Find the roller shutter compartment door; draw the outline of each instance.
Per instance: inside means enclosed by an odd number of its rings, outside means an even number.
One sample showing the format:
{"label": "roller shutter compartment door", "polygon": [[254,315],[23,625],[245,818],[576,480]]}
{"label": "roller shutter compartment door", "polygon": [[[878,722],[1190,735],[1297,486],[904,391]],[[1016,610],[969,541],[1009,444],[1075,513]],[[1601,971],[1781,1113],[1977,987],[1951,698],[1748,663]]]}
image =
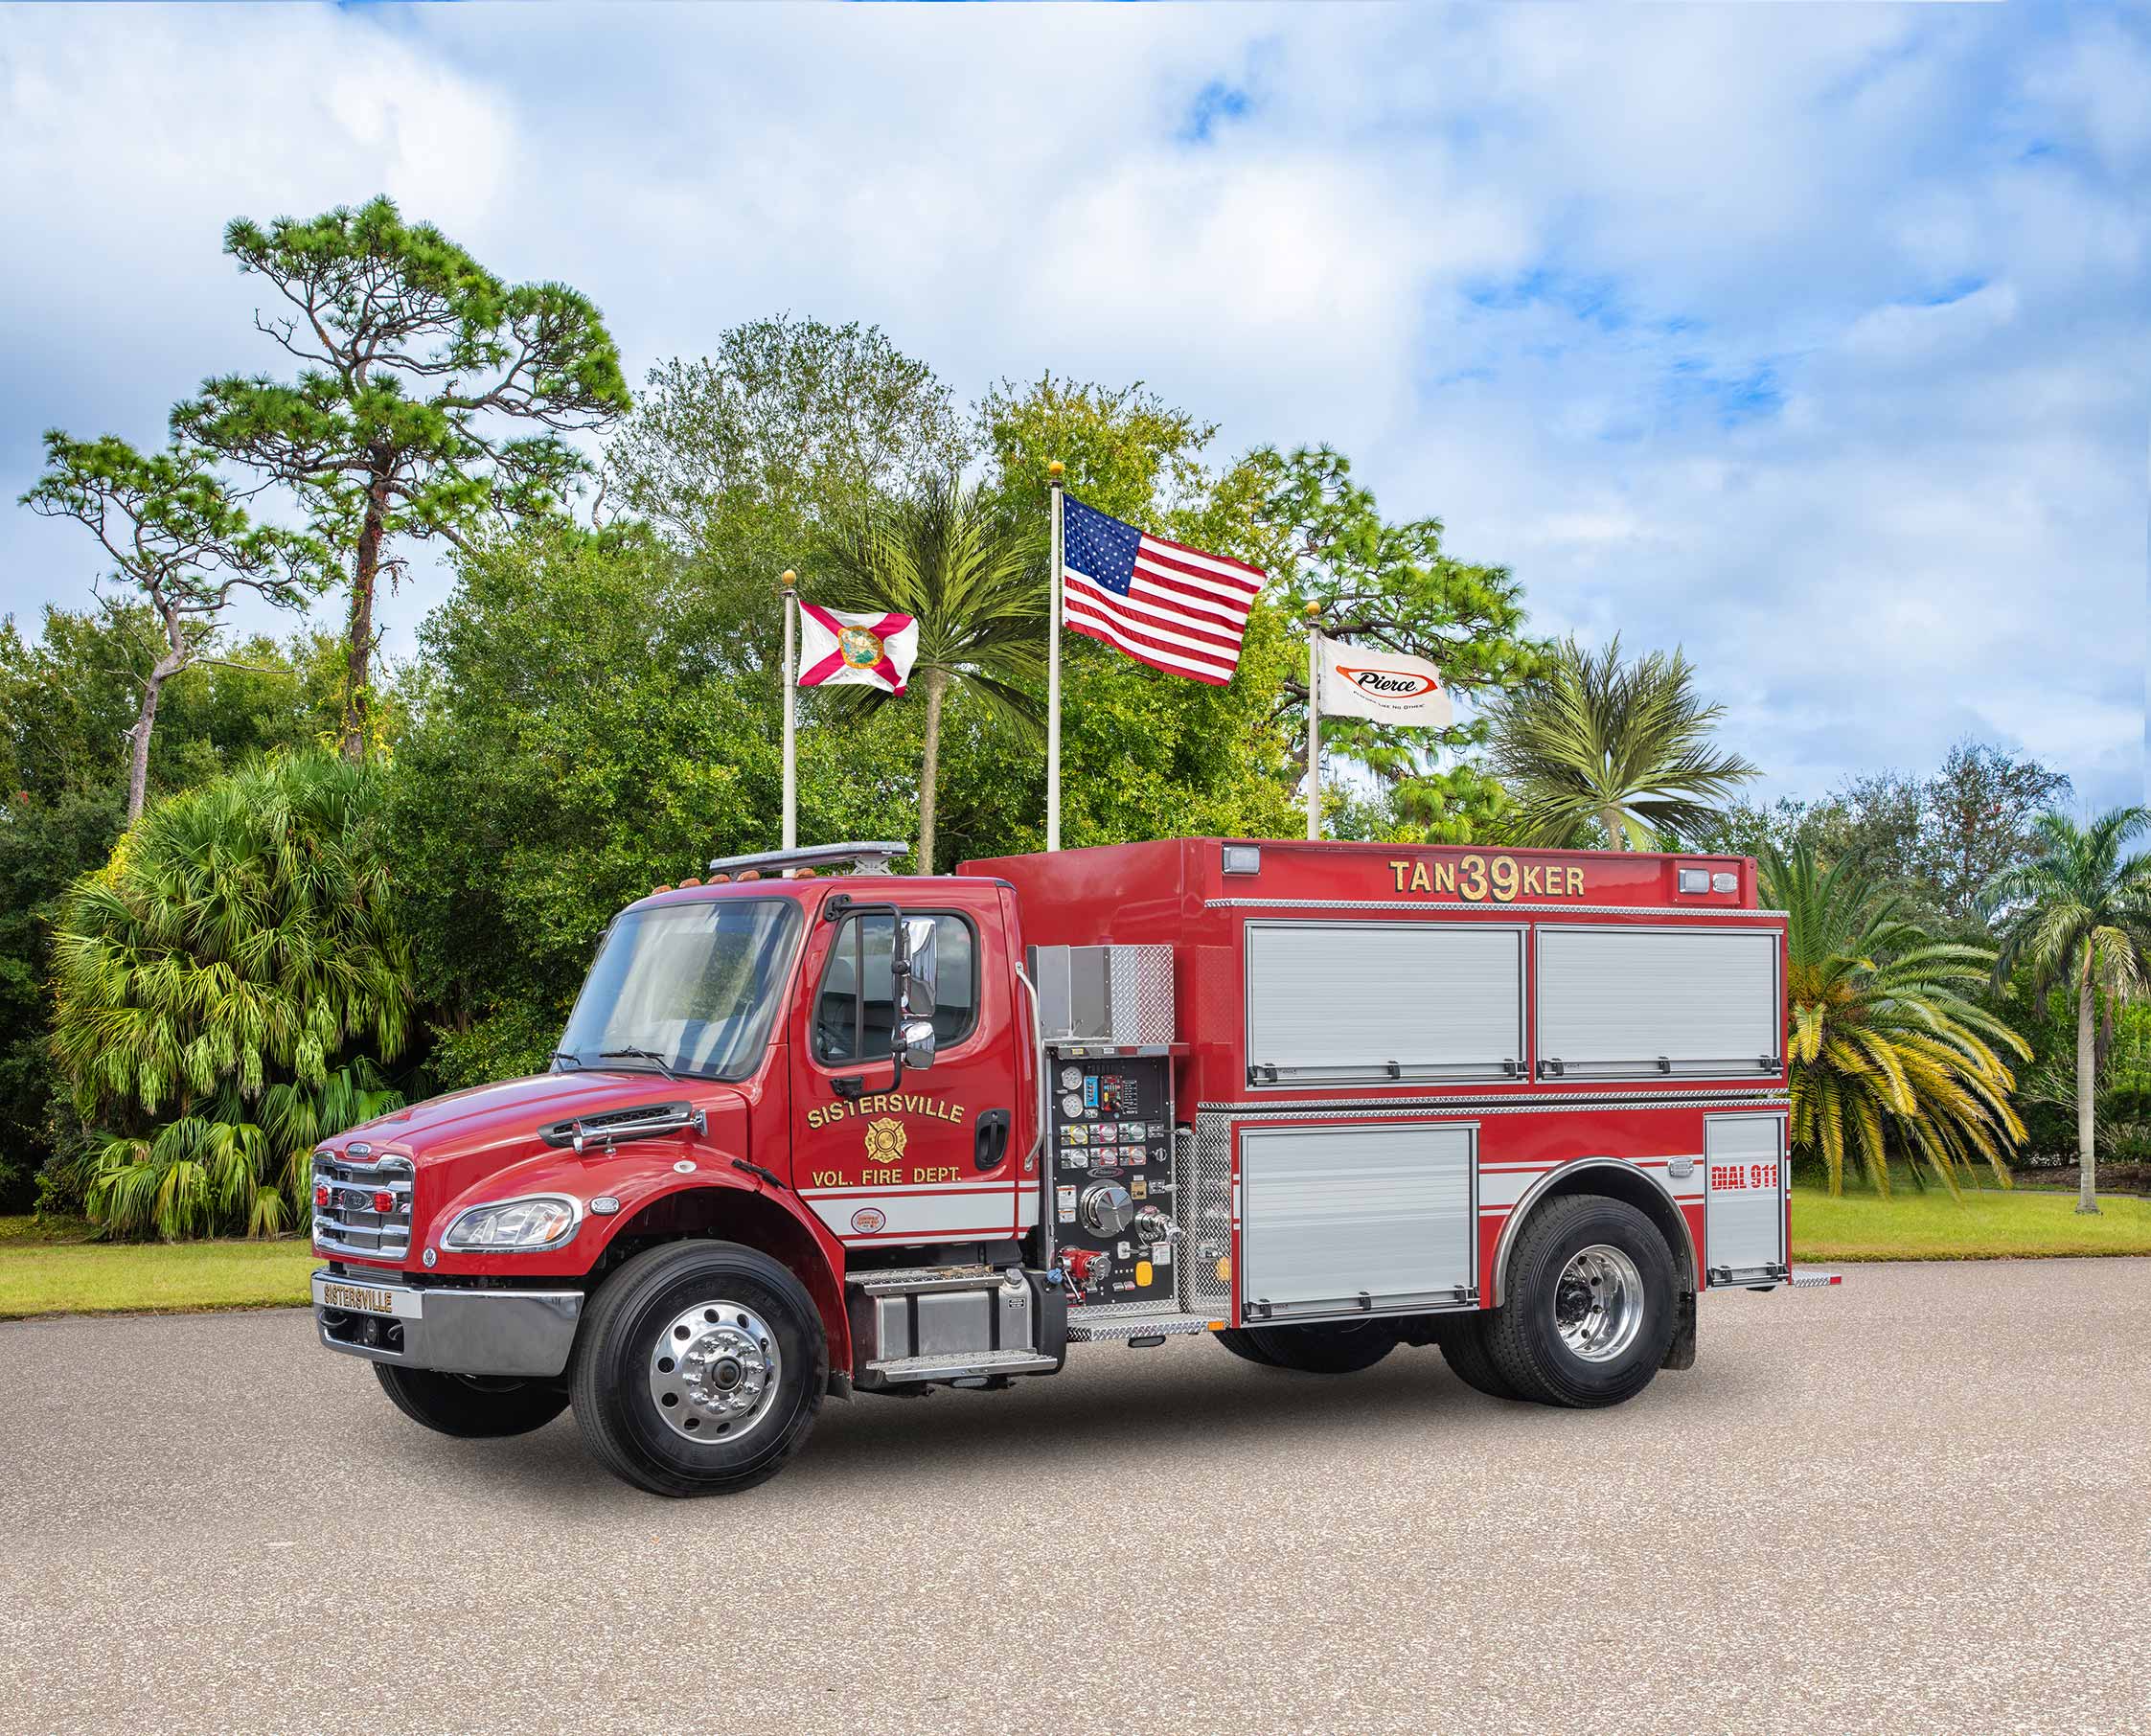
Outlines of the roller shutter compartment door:
{"label": "roller shutter compartment door", "polygon": [[1706,1199],[1704,1260],[1710,1285],[1722,1287],[1781,1276],[1786,1272],[1784,1116],[1774,1113],[1712,1115],[1705,1118]]}
{"label": "roller shutter compartment door", "polygon": [[1252,922],[1247,924],[1247,1060],[1250,1084],[1283,1085],[1325,1083],[1500,1078],[1512,1076],[1522,1055],[1522,929],[1513,926],[1476,924]]}
{"label": "roller shutter compartment door", "polygon": [[1778,980],[1780,935],[1775,928],[1705,929],[1607,925],[1600,927],[1542,926],[1537,934],[1537,1052],[1541,1078],[1753,1078],[1776,1073],[1782,1052],[1782,996]]}
{"label": "roller shutter compartment door", "polygon": [[1266,1319],[1453,1305],[1476,1296],[1475,1126],[1416,1123],[1311,1128],[1247,1128],[1241,1134],[1242,1239],[1241,1291],[1244,1303],[1267,1305]]}

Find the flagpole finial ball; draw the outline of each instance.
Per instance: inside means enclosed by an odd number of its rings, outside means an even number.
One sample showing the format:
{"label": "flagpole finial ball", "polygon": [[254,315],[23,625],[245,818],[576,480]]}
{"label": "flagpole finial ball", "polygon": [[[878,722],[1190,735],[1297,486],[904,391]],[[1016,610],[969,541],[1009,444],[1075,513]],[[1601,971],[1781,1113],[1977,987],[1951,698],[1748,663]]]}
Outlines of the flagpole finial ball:
{"label": "flagpole finial ball", "polygon": [[1058,481],[1064,474],[1064,467],[1062,461],[1054,460],[1049,462],[1047,468],[1050,477]]}
{"label": "flagpole finial ball", "polygon": [[1314,621],[1320,615],[1320,604],[1311,601],[1305,605],[1304,612],[1306,619],[1310,622]]}
{"label": "flagpole finial ball", "polygon": [[788,569],[781,576],[780,582],[783,587],[789,590],[794,587],[796,581],[796,575],[794,571]]}

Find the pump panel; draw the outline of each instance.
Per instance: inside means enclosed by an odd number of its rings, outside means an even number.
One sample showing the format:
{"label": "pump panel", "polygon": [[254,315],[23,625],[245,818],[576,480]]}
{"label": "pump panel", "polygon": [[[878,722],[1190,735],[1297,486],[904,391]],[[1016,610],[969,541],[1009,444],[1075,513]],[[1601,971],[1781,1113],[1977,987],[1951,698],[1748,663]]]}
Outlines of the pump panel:
{"label": "pump panel", "polygon": [[1073,1306],[1148,1303],[1166,1309],[1175,1297],[1174,1194],[1169,1060],[1161,1057],[1064,1058],[1048,1057],[1052,1075],[1051,1159],[1055,1221],[1053,1234]]}

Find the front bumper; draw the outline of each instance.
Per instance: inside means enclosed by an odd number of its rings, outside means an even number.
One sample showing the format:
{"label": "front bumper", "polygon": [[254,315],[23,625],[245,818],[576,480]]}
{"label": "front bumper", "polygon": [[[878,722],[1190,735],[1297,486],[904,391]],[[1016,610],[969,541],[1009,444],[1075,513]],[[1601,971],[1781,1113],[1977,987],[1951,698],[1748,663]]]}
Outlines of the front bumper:
{"label": "front bumper", "polygon": [[585,1295],[579,1290],[469,1290],[415,1287],[317,1270],[311,1278],[316,1329],[326,1348],[373,1360],[451,1373],[555,1378],[566,1369]]}

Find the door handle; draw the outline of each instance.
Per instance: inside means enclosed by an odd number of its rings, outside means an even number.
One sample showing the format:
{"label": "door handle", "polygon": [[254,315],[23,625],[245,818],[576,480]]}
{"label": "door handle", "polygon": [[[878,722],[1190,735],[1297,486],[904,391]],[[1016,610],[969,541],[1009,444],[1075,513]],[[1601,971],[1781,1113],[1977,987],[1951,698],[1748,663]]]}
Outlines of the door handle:
{"label": "door handle", "polygon": [[1004,1108],[981,1111],[977,1118],[974,1139],[974,1162],[980,1172],[992,1171],[1001,1163],[1006,1154],[1012,1129],[1012,1111]]}

